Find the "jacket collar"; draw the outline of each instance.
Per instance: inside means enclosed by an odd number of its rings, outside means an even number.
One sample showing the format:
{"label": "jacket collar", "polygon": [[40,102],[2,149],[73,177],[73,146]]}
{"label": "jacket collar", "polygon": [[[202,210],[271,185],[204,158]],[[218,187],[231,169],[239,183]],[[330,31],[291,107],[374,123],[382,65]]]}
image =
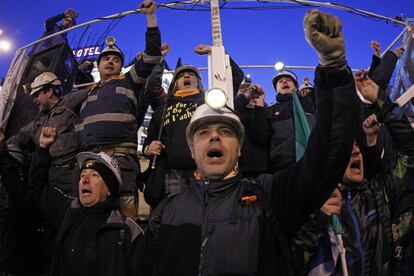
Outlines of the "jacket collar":
{"label": "jacket collar", "polygon": [[240,183],[240,176],[239,174],[235,176],[234,177],[223,180],[213,180],[207,179],[205,178],[198,181],[196,181],[196,185],[201,188],[204,189],[211,198],[222,198],[233,192],[239,185]]}

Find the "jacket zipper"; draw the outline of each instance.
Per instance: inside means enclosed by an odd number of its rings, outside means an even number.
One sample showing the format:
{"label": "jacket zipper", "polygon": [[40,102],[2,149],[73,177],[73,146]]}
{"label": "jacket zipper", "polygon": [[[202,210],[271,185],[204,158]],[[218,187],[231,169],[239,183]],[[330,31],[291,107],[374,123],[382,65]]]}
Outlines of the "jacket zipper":
{"label": "jacket zipper", "polygon": [[204,193],[203,212],[204,210],[201,238],[200,258],[199,267],[199,276],[203,276],[203,271],[201,270],[205,267],[204,260],[205,253],[204,251],[208,241],[208,198],[209,180],[206,179],[204,182]]}
{"label": "jacket zipper", "polygon": [[351,207],[351,193],[352,192],[348,191],[347,196],[347,209],[350,215],[353,223],[356,236],[356,240],[359,252],[360,252],[361,260],[361,264],[362,268],[361,275],[365,275],[365,254],[362,243],[362,239],[360,231],[360,224],[356,216]]}

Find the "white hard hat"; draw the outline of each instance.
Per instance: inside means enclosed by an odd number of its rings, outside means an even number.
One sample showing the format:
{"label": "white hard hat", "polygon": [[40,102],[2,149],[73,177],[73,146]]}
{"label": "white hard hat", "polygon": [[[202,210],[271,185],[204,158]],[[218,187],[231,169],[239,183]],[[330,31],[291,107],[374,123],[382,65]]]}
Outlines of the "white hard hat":
{"label": "white hard hat", "polygon": [[114,55],[118,56],[121,60],[123,66],[125,58],[123,53],[121,49],[117,47],[115,38],[111,36],[112,37],[108,37],[106,40],[107,47],[103,50],[101,52],[98,56],[97,61],[98,66],[100,62],[103,57],[107,55]]}
{"label": "white hard hat", "polygon": [[217,110],[211,108],[206,104],[202,104],[204,105],[199,106],[193,114],[189,124],[186,129],[186,137],[188,145],[192,143],[194,132],[202,125],[209,123],[225,123],[233,127],[236,131],[238,139],[241,145],[243,144],[244,134],[245,134],[244,127],[239,118],[235,113],[226,107],[223,107]]}
{"label": "white hard hat", "polygon": [[292,72],[287,70],[285,70],[280,72],[275,76],[273,77],[272,82],[274,88],[276,89],[278,80],[283,77],[285,77],[290,78],[295,84],[297,88],[298,86],[297,76]]}
{"label": "white hard hat", "polygon": [[310,89],[314,89],[313,85],[310,82],[310,80],[307,76],[305,79],[304,77],[303,83],[300,85],[299,90],[300,92],[302,89],[306,89],[306,88]]}
{"label": "white hard hat", "polygon": [[39,91],[46,85],[48,84],[53,85],[61,85],[61,81],[59,79],[54,73],[50,72],[44,72],[37,76],[31,84],[31,91],[30,95],[32,96],[33,95]]}
{"label": "white hard hat", "polygon": [[[91,160],[95,160],[109,168],[114,175],[118,182],[118,186],[122,186],[122,181],[121,174],[118,162],[116,159],[101,151],[101,152],[97,153],[91,152],[82,152],[76,155],[77,162],[80,168],[82,168],[82,167],[86,161]],[[107,185],[109,184],[108,182]]]}

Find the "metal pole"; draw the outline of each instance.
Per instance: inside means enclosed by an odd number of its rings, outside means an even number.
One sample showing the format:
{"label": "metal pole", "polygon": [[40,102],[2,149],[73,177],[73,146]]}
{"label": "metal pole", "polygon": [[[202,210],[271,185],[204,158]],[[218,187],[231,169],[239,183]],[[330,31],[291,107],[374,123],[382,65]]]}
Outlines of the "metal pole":
{"label": "metal pole", "polygon": [[[124,17],[128,15],[140,13],[140,9],[136,9],[132,10],[127,11],[114,14],[92,20],[73,26],[64,30],[57,32],[45,37],[39,39],[33,42],[23,46],[17,50],[19,50],[32,46],[37,43],[41,42],[55,36],[86,26],[102,21]],[[158,5],[158,8],[165,8],[183,5],[187,5],[206,2],[210,2],[207,0],[198,0],[196,1],[187,1],[170,3],[166,4],[162,4]]]}
{"label": "metal pole", "polygon": [[381,55],[381,59],[383,57],[385,53],[391,49],[398,41],[403,35],[406,31],[408,31],[409,26],[406,26],[401,32],[391,43],[383,52]]}
{"label": "metal pole", "polygon": [[[274,65],[240,65],[238,66],[242,69],[271,69],[275,70],[274,67]],[[317,68],[314,66],[308,66],[292,65],[288,65],[284,67],[287,69],[291,69],[306,70],[314,70]],[[208,70],[208,67],[198,67],[196,68],[200,71],[204,71]],[[163,73],[168,74],[174,73],[174,71],[166,71]],[[353,72],[357,72],[359,69],[351,69]]]}
{"label": "metal pole", "polygon": [[[367,11],[338,4],[327,2],[308,1],[304,0],[266,0],[265,3],[273,2],[277,2],[291,4],[301,4],[307,6],[315,6],[331,8],[342,10],[350,12],[354,12],[362,14],[371,17],[395,23],[403,26],[407,26],[408,24],[402,21],[394,19],[395,18],[387,17],[382,15]],[[226,2],[258,2],[255,0],[226,0]]]}

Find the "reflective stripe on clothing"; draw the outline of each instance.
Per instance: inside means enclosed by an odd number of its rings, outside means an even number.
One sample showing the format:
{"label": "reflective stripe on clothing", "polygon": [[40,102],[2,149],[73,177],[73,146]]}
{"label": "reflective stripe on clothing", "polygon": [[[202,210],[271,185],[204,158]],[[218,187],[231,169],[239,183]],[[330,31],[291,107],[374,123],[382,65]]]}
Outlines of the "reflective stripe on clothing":
{"label": "reflective stripe on clothing", "polygon": [[134,115],[125,113],[106,113],[102,114],[98,114],[90,116],[85,118],[83,122],[75,125],[75,131],[77,132],[82,131],[85,127],[86,125],[98,122],[107,121],[118,122],[122,122],[131,123],[136,121],[136,119]]}
{"label": "reflective stripe on clothing", "polygon": [[136,71],[135,66],[132,66],[129,72],[134,83],[139,84],[144,84],[146,82],[146,78],[143,78],[139,76],[138,75]]}
{"label": "reflective stripe on clothing", "polygon": [[157,64],[161,62],[162,60],[162,56],[152,56],[145,53],[143,53],[143,59],[145,63],[152,64]]}
{"label": "reflective stripe on clothing", "polygon": [[114,91],[118,94],[120,94],[124,95],[133,101],[136,106],[137,104],[137,100],[133,91],[130,89],[124,87],[118,86],[117,88],[116,86],[116,91]]}

